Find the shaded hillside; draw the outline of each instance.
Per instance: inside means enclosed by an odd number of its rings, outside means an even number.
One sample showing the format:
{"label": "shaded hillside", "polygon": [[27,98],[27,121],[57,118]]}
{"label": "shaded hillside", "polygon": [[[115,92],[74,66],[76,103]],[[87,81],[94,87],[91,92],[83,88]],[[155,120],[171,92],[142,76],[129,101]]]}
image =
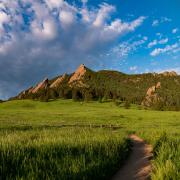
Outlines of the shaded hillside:
{"label": "shaded hillside", "polygon": [[[160,74],[154,73],[132,75],[128,75],[120,72],[115,71],[103,70],[96,72],[91,70],[82,64],[78,68],[74,73],[61,75],[51,80],[45,79],[37,85],[30,88],[20,93],[15,99],[36,99],[46,101],[49,99],[63,98],[90,101],[88,100],[109,99],[127,101],[131,103],[140,104],[147,106],[151,106],[161,108],[162,105],[168,107],[172,107],[172,109],[176,107],[180,107],[180,77],[174,72],[165,72]],[[152,91],[149,89],[153,89]]]}

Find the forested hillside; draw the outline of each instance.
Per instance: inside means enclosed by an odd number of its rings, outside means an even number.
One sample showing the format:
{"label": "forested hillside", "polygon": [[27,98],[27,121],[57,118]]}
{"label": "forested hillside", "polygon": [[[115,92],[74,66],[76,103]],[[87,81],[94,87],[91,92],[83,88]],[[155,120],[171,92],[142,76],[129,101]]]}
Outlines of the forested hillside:
{"label": "forested hillside", "polygon": [[137,104],[142,104],[143,106],[152,107],[156,109],[163,110],[180,110],[180,77],[175,72],[153,73],[130,75],[115,71],[106,70],[102,70],[97,72],[91,70],[82,64],[74,73],[61,75],[51,80],[46,79],[34,86],[29,88],[21,93],[16,97],[10,99],[34,99],[43,101],[47,101],[50,99],[54,99],[61,98],[87,101],[94,100],[105,101],[111,99],[115,101],[132,103]]}

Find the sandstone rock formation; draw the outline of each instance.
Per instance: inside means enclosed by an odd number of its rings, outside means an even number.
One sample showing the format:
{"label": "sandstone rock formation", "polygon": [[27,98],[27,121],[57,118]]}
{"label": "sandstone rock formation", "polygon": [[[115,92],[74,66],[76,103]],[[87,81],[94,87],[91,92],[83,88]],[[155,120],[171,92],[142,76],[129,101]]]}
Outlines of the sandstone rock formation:
{"label": "sandstone rock formation", "polygon": [[65,74],[56,79],[50,86],[50,88],[56,88],[60,86],[62,85],[60,84],[63,84],[66,80],[67,82],[68,76],[65,72]]}
{"label": "sandstone rock formation", "polygon": [[87,70],[85,66],[83,65],[85,64],[81,64],[79,67],[72,76],[69,81],[69,83],[73,83],[75,81],[81,80],[85,74]]}
{"label": "sandstone rock formation", "polygon": [[166,71],[162,73],[159,74],[161,75],[170,77],[177,76],[179,75],[174,71],[169,71],[171,72]]}
{"label": "sandstone rock formation", "polygon": [[18,96],[17,95],[18,99],[23,99],[27,94],[32,93],[33,87],[32,87],[28,88],[29,89],[22,91]]}
{"label": "sandstone rock formation", "polygon": [[85,81],[87,82],[91,77],[91,73],[89,69],[85,67],[84,63],[83,65],[82,63],[79,67],[74,73],[71,77],[68,83],[70,87],[83,87],[87,88],[89,87]]}
{"label": "sandstone rock formation", "polygon": [[21,92],[17,97],[17,99],[23,99],[29,97],[29,95],[38,93],[40,90],[47,89],[49,85],[49,81],[46,77],[45,79],[34,87],[31,87]]}
{"label": "sandstone rock formation", "polygon": [[149,88],[147,91],[145,99],[142,101],[142,105],[149,107],[154,104],[158,102],[158,101],[162,99],[158,96],[157,91],[157,89],[161,88],[161,84],[159,81],[157,84]]}
{"label": "sandstone rock formation", "polygon": [[49,80],[46,78],[45,79],[32,89],[29,91],[34,94],[35,92],[36,94],[39,90],[46,89],[47,89]]}

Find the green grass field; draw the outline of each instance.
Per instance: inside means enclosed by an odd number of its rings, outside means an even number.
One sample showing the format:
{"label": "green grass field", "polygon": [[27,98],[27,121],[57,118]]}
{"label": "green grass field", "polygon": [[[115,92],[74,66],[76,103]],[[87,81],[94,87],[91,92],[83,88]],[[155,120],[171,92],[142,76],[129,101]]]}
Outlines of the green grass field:
{"label": "green grass field", "polygon": [[82,102],[74,102],[71,100],[59,100],[46,103],[36,101],[24,100],[19,101],[13,101],[0,104],[0,179],[60,179],[108,179],[119,167],[125,160],[130,150],[130,143],[128,139],[128,134],[132,133],[136,133],[154,146],[154,152],[152,179],[164,180],[165,179],[180,179],[180,112],[166,111],[156,111],[140,109],[139,107],[133,106],[129,109],[125,109],[117,106],[112,102],[103,103],[93,102],[86,103]]}

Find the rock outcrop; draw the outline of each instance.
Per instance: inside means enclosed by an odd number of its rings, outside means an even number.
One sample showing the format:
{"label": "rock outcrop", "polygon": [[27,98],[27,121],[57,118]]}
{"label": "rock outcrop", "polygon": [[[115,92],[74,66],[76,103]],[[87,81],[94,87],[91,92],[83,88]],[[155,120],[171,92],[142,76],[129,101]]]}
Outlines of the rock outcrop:
{"label": "rock outcrop", "polygon": [[84,87],[87,88],[90,86],[86,83],[89,82],[87,81],[91,79],[92,71],[90,70],[86,67],[85,66],[84,64],[81,64],[79,67],[73,74],[69,80],[69,82],[68,83],[70,87],[82,87],[80,88]]}
{"label": "rock outcrop", "polygon": [[32,89],[31,88],[30,93],[34,93],[33,94],[38,92],[40,90],[49,88],[48,87],[49,81],[46,77],[45,79]]}
{"label": "rock outcrop", "polygon": [[49,81],[46,77],[45,79],[34,87],[31,87],[21,92],[17,97],[17,99],[22,99],[26,98],[29,94],[35,94],[39,92],[40,90],[47,89],[49,85]]}
{"label": "rock outcrop", "polygon": [[55,88],[59,87],[63,84],[66,83],[67,79],[68,81],[69,76],[65,73],[65,74],[57,78],[50,86],[50,88]]}
{"label": "rock outcrop", "polygon": [[169,71],[171,72],[166,71],[162,73],[159,74],[161,75],[169,77],[178,76],[178,74],[174,71]]}
{"label": "rock outcrop", "polygon": [[160,89],[161,88],[161,84],[159,81],[157,84],[149,88],[147,91],[145,99],[142,101],[142,105],[149,107],[152,105],[156,103],[160,100],[162,99],[158,96],[157,89]]}
{"label": "rock outcrop", "polygon": [[28,88],[28,89],[21,92],[17,97],[18,99],[22,99],[27,95],[30,93],[32,93],[33,87],[32,87]]}
{"label": "rock outcrop", "polygon": [[69,81],[69,84],[82,79],[85,74],[87,71],[86,66],[85,68],[84,64],[81,64],[79,67],[71,77]]}

